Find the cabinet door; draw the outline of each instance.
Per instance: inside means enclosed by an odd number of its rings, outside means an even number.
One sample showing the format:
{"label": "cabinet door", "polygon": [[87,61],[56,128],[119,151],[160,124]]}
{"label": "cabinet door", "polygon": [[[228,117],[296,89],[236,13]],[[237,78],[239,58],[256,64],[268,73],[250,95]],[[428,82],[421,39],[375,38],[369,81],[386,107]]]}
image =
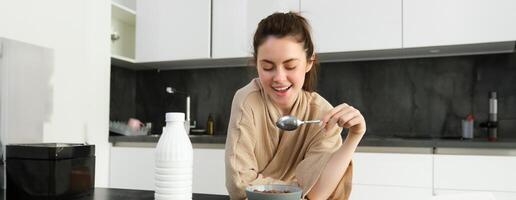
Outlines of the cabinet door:
{"label": "cabinet door", "polygon": [[[474,197],[478,197],[478,199],[485,200],[490,200],[487,198],[491,197],[494,197],[494,199],[499,200],[512,200],[516,199],[516,193],[512,192],[503,192],[483,191],[478,191],[458,190],[448,190],[436,189],[435,193],[437,197],[441,196],[452,195],[457,195],[461,194],[467,196],[465,195],[470,195]],[[468,198],[468,200],[473,200],[472,198]]]}
{"label": "cabinet door", "polygon": [[112,57],[130,62],[134,62],[135,55],[135,19],[136,13],[123,5],[112,3],[111,6],[111,28],[112,34],[118,34],[118,39],[111,40],[111,53]]}
{"label": "cabinet door", "polygon": [[[110,175],[110,188],[117,188],[147,190],[155,190],[154,179],[155,155],[155,147],[111,147]],[[193,192],[197,193],[220,194],[227,195],[225,184],[225,174],[224,149],[212,149],[194,148],[193,184],[192,187]]]}
{"label": "cabinet door", "polygon": [[353,185],[350,197],[350,200],[414,200],[418,199],[424,200],[430,198],[432,195],[432,188],[421,188],[403,187],[387,186],[365,185]]}
{"label": "cabinet door", "polygon": [[138,13],[136,17],[136,48],[135,50],[136,62],[151,62],[181,60],[194,59],[210,58],[210,41],[211,19],[211,0],[205,0],[185,1],[179,0],[138,0],[137,5]]}
{"label": "cabinet door", "polygon": [[411,154],[389,153],[361,153],[359,152],[354,154],[353,159],[354,166],[353,168],[353,184],[369,185],[402,186],[426,188],[432,188],[432,154]]}
{"label": "cabinet door", "polygon": [[225,174],[224,149],[194,148],[194,158],[193,181],[193,192],[198,193],[217,194],[228,195],[225,185]]}
{"label": "cabinet door", "polygon": [[308,20],[311,24],[316,48],[319,53],[387,49],[402,48],[402,37],[401,33],[402,29],[402,0],[326,0],[322,1],[314,0],[301,0],[301,12]]}
{"label": "cabinet door", "polygon": [[403,0],[403,41],[404,47],[416,47],[465,44],[507,41],[516,39],[516,1],[512,0],[499,0],[495,1],[489,0],[427,0]]}
{"label": "cabinet door", "polygon": [[133,189],[148,190],[155,190],[154,182],[155,148],[133,147],[111,147],[110,172],[110,187],[113,188]]}
{"label": "cabinet door", "polygon": [[244,0],[215,0],[213,3],[213,53],[212,58],[225,58],[248,57],[252,55],[252,38],[260,20],[275,12],[299,11],[299,0],[262,0],[258,1]]}
{"label": "cabinet door", "polygon": [[497,191],[516,192],[516,157],[510,156],[481,156],[459,155],[435,155],[434,166],[434,172],[435,188],[440,189],[470,190],[489,191]]}

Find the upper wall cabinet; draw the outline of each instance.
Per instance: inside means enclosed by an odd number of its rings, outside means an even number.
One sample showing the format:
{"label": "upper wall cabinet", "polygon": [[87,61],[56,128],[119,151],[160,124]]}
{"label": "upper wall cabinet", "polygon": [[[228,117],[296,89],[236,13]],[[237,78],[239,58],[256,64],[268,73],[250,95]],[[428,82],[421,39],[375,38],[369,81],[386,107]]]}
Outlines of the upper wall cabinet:
{"label": "upper wall cabinet", "polygon": [[137,0],[138,15],[136,17],[136,49],[135,54],[136,58],[136,62],[152,62],[182,60],[210,58],[211,5],[211,0],[197,0],[193,1],[175,0]]}
{"label": "upper wall cabinet", "polygon": [[516,1],[512,0],[477,0],[473,1],[469,0],[403,0],[403,47],[417,47],[483,43],[516,40]]}
{"label": "upper wall cabinet", "polygon": [[316,51],[321,53],[387,49],[402,48],[402,0],[396,0],[301,0],[301,14],[306,17],[311,24]]}
{"label": "upper wall cabinet", "polygon": [[213,35],[212,58],[227,58],[246,57],[251,56],[252,50],[252,37],[260,20],[275,12],[299,11],[299,0],[262,0],[258,1],[248,0],[213,0]]}
{"label": "upper wall cabinet", "polygon": [[125,61],[127,62],[134,63],[135,53],[134,54],[135,46],[135,23],[136,13],[134,9],[129,7],[129,5],[121,4],[126,2],[116,1],[111,2],[111,30],[112,28],[111,37],[111,50],[112,58]]}

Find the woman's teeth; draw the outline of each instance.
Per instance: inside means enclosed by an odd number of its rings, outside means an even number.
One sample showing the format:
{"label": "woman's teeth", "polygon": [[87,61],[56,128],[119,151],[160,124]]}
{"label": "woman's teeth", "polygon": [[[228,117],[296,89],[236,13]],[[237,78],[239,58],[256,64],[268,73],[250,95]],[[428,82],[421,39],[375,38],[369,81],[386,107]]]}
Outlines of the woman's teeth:
{"label": "woman's teeth", "polygon": [[277,91],[284,91],[288,90],[291,86],[287,86],[289,87],[274,88],[273,89]]}

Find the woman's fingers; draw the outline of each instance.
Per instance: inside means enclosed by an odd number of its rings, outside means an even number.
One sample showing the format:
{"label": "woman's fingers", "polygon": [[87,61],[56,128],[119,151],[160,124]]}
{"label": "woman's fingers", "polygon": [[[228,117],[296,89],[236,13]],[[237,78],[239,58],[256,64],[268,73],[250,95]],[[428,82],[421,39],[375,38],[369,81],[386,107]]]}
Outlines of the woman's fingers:
{"label": "woman's fingers", "polygon": [[359,115],[354,115],[352,118],[346,121],[344,120],[340,120],[339,122],[339,126],[345,128],[350,128],[360,123],[361,121],[361,116]]}
{"label": "woman's fingers", "polygon": [[325,125],[325,128],[330,128],[335,126],[340,120],[341,116],[346,114],[347,111],[346,110],[342,110],[338,112],[333,115]]}
{"label": "woman's fingers", "polygon": [[364,118],[360,111],[355,108],[344,103],[337,106],[322,118],[321,123],[325,129],[329,129],[337,125],[344,128],[349,128],[351,132],[356,133],[365,133],[366,127]]}
{"label": "woman's fingers", "polygon": [[340,127],[340,125],[348,121],[358,114],[359,115],[360,114],[357,109],[356,109],[351,106],[347,105],[342,105],[344,106],[338,106],[333,110],[331,110],[336,112],[330,112],[330,114],[332,114],[326,123],[323,122],[325,126],[325,128],[330,128],[334,126],[338,123]]}
{"label": "woman's fingers", "polygon": [[321,119],[321,123],[323,126],[327,124],[332,117],[334,115],[340,111],[344,108],[348,106],[350,106],[344,103],[339,105],[334,108]]}

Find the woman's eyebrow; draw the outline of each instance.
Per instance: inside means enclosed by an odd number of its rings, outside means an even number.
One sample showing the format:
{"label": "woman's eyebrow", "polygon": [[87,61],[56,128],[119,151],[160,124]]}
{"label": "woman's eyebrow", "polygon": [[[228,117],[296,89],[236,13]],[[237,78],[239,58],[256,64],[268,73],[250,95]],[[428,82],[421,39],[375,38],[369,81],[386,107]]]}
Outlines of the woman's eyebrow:
{"label": "woman's eyebrow", "polygon": [[288,59],[284,61],[283,62],[283,63],[287,63],[293,61],[300,60],[296,58],[291,58],[289,59]]}
{"label": "woman's eyebrow", "polygon": [[266,59],[263,59],[259,61],[261,62],[265,62],[271,64],[275,65],[273,64],[275,63],[271,61]]}
{"label": "woman's eyebrow", "polygon": [[[283,63],[288,63],[290,62],[300,60],[297,58],[292,58],[288,59],[282,62]],[[265,62],[273,65],[276,64],[272,61],[265,59],[261,59],[260,62]]]}

